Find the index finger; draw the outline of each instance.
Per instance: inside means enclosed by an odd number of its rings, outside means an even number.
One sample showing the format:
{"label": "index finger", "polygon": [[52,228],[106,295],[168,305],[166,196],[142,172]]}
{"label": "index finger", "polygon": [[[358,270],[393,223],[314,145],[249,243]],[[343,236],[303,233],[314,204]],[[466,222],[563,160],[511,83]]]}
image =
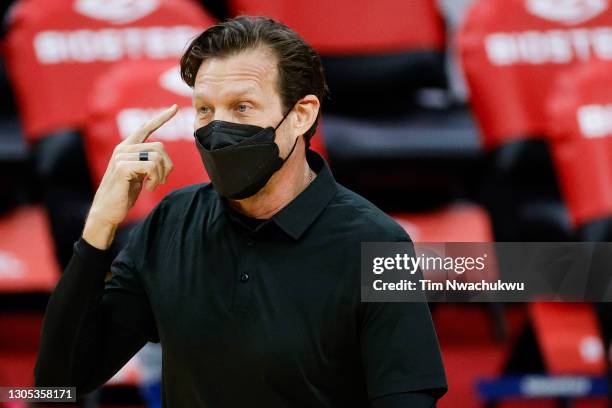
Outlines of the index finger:
{"label": "index finger", "polygon": [[176,104],[173,104],[171,107],[161,112],[157,115],[149,120],[136,131],[128,137],[125,141],[126,144],[136,144],[145,142],[148,137],[156,130],[173,117],[177,113],[178,109]]}

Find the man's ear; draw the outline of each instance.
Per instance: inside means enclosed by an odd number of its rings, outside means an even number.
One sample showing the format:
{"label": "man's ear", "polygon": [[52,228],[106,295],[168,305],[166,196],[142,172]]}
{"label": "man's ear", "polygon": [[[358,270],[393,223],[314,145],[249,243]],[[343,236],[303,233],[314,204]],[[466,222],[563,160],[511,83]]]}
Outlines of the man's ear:
{"label": "man's ear", "polygon": [[294,109],[295,115],[294,114],[293,129],[297,135],[301,135],[307,132],[315,122],[320,108],[320,100],[314,95],[307,95],[299,100],[295,105]]}

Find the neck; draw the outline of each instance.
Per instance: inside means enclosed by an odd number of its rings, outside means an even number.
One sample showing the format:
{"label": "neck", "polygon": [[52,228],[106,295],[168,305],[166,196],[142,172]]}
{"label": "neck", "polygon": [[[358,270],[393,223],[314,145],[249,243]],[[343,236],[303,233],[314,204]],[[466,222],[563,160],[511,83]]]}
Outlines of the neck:
{"label": "neck", "polygon": [[306,160],[303,138],[300,138],[293,153],[280,169],[272,176],[268,182],[259,192],[252,196],[241,200],[228,200],[230,205],[236,210],[252,218],[265,219],[270,218],[288,204],[307,187],[310,182],[316,175],[310,168]]}

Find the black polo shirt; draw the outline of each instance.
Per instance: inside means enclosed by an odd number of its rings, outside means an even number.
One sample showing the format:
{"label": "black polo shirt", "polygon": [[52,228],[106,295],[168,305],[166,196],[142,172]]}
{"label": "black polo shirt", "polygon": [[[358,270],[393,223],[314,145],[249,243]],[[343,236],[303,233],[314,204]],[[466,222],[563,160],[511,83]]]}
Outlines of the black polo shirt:
{"label": "black polo shirt", "polygon": [[[161,342],[163,351],[163,400],[166,407],[368,407],[371,399],[385,395],[435,389],[442,394],[447,387],[437,339],[426,303],[360,303],[360,242],[365,241],[410,241],[408,235],[398,224],[367,200],[337,183],[324,160],[316,153],[308,151],[307,160],[317,176],[305,190],[269,220],[254,220],[237,213],[207,184],[192,185],[170,193],[132,234],[129,243],[112,264],[113,278],[104,286],[105,315],[116,325],[141,336],[143,340]],[[82,240],[74,246],[82,259],[100,255]]]}

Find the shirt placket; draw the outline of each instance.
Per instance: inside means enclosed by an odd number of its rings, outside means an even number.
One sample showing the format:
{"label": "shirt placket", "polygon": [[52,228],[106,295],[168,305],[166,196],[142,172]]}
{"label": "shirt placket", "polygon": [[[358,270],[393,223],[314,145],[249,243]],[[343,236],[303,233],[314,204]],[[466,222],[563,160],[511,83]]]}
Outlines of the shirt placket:
{"label": "shirt placket", "polygon": [[233,308],[234,311],[239,313],[247,311],[251,302],[252,292],[253,280],[257,271],[256,254],[257,246],[256,235],[253,233],[247,233],[244,237],[244,247],[243,254],[241,254],[239,265],[235,279],[235,286]]}

